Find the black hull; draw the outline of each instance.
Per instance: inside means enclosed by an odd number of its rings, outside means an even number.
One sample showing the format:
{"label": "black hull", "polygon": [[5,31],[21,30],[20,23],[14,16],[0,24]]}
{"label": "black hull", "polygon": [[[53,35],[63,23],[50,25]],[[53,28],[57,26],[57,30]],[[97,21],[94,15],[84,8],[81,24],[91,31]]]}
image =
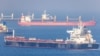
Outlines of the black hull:
{"label": "black hull", "polygon": [[28,42],[14,42],[6,41],[5,44],[6,46],[10,46],[21,47],[29,47],[42,48],[55,48],[68,49],[98,49],[99,48],[99,44],[94,43],[96,44],[66,44],[52,43],[42,43]]}

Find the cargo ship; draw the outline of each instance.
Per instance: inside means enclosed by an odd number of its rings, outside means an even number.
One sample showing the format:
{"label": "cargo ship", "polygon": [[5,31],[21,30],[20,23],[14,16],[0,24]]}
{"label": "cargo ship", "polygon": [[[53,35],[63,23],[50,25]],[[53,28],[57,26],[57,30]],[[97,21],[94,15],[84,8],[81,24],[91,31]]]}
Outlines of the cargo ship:
{"label": "cargo ship", "polygon": [[[44,11],[44,13],[42,15],[41,19],[32,19],[30,18],[34,18],[28,15],[29,16],[25,16],[23,14],[18,22],[19,25],[24,26],[77,26],[81,20],[81,16],[80,15],[78,19],[80,20],[75,21],[77,20],[72,21],[74,20],[71,21],[67,15],[66,20],[67,21],[58,21],[56,20],[56,16],[50,16],[50,15],[46,13],[46,11]],[[85,21],[81,23],[85,26],[93,26],[97,23],[93,20],[88,20],[90,21]]]}
{"label": "cargo ship", "polygon": [[99,47],[99,43],[96,42],[96,40],[94,40],[90,30],[89,30],[84,26],[79,26],[72,29],[73,30],[68,30],[67,33],[69,33],[70,37],[64,40],[65,39],[45,39],[31,38],[27,38],[20,36],[15,36],[14,29],[13,31],[13,35],[11,36],[5,36],[4,39],[5,46],[14,47],[26,47],[41,48],[51,48],[66,49],[86,49],[84,50],[90,49],[88,50],[94,49],[98,49]]}
{"label": "cargo ship", "polygon": [[12,30],[10,29],[8,29],[8,28],[5,24],[1,23],[0,24],[0,34],[12,34]]}

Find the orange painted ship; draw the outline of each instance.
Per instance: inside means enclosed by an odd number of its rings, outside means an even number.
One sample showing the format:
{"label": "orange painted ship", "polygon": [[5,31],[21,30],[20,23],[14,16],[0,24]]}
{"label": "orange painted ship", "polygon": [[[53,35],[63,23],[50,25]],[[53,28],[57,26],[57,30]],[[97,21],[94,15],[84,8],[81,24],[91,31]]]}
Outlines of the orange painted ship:
{"label": "orange painted ship", "polygon": [[93,20],[87,21],[83,21],[81,20],[81,16],[79,16],[79,20],[77,21],[70,21],[67,15],[67,20],[65,21],[58,21],[56,20],[56,16],[52,17],[53,16],[48,16],[50,15],[45,12],[47,11],[44,11],[43,15],[42,13],[42,18],[39,20],[33,19],[32,20],[30,16],[23,16],[23,14],[19,22],[18,23],[19,25],[24,26],[75,26],[79,25],[79,24],[81,21],[83,25],[86,26],[95,26],[96,22]]}

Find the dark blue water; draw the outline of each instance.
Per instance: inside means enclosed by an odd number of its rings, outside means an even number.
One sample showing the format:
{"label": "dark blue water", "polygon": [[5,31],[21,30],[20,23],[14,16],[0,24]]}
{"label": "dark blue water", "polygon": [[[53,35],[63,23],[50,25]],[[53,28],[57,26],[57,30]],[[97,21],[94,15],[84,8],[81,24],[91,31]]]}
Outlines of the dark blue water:
{"label": "dark blue water", "polygon": [[[0,56],[100,56],[100,49],[96,50],[71,50],[57,49],[52,49],[38,48],[25,48],[7,47],[4,45],[4,36],[7,36],[3,34],[0,34]],[[26,38],[33,37],[45,39],[52,39],[61,38],[65,39],[70,36],[69,35],[69,34],[66,33],[66,30],[69,30],[73,28],[71,27],[61,27],[57,26],[53,27],[48,26],[50,27],[42,26],[31,26],[25,27],[27,26],[19,26],[17,23],[17,21],[6,21],[7,26],[10,28],[15,29],[16,33],[14,34],[20,36],[25,36]],[[95,19],[97,23],[98,24],[94,27],[89,27],[92,31],[93,36],[95,40],[100,43],[100,28],[99,23],[100,25],[99,19],[100,17],[96,17],[96,19]],[[85,15],[83,18],[91,18],[92,16],[91,17],[89,16],[86,17]],[[83,20],[87,20],[89,19],[85,19]]]}

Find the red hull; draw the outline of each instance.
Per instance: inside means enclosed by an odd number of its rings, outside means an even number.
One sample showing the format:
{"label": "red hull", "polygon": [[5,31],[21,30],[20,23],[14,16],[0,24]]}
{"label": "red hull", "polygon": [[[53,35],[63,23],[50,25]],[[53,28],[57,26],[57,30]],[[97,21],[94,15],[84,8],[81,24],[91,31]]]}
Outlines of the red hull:
{"label": "red hull", "polygon": [[[80,24],[79,22],[18,22],[19,25],[24,26],[76,26]],[[95,26],[96,22],[94,21],[88,21],[86,22],[82,22],[82,25],[87,26]]]}
{"label": "red hull", "polygon": [[26,38],[18,36],[13,36],[15,37],[11,36],[6,36],[5,38],[5,42],[6,41],[19,42],[30,42],[43,43],[61,43],[65,44],[65,43],[64,39],[63,41],[59,41],[48,39],[49,40],[43,39],[38,39],[32,40],[31,38],[31,40],[28,38]]}

